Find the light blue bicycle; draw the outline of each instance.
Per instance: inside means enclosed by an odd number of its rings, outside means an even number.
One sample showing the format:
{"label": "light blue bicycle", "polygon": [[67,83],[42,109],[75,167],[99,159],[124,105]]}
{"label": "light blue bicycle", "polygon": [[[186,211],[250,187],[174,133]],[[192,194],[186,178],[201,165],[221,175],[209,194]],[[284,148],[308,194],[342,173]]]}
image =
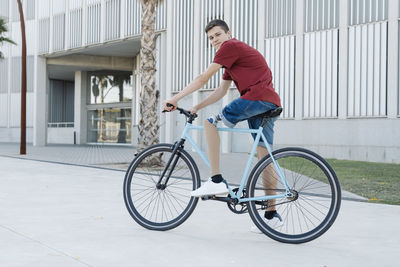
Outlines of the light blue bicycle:
{"label": "light blue bicycle", "polygon": [[[218,128],[219,131],[255,133],[256,137],[239,187],[233,188],[229,187],[229,193],[226,197],[218,196],[206,196],[202,200],[216,200],[226,202],[231,211],[239,214],[248,212],[255,225],[265,234],[278,241],[288,243],[302,243],[310,241],[320,236],[330,228],[337,216],[340,208],[341,198],[341,191],[339,182],[334,171],[324,159],[315,153],[302,148],[284,148],[272,152],[265,137],[262,132],[263,126],[271,117],[279,116],[281,108],[259,115],[264,119],[260,129]],[[136,156],[127,170],[124,182],[124,198],[127,209],[135,221],[145,228],[152,230],[168,230],[176,227],[183,223],[191,214],[197,205],[198,198],[190,197],[190,192],[198,188],[201,184],[198,167],[188,152],[184,150],[184,144],[187,139],[209,167],[209,162],[207,158],[189,135],[189,130],[202,130],[203,127],[191,124],[197,116],[184,109],[176,108],[187,117],[187,121],[181,139],[173,144],[159,144],[148,147]],[[262,158],[251,170],[251,163],[261,138],[265,143],[270,154]],[[283,221],[277,225],[263,218],[266,209],[276,209]],[[271,179],[276,182],[270,184]]]}

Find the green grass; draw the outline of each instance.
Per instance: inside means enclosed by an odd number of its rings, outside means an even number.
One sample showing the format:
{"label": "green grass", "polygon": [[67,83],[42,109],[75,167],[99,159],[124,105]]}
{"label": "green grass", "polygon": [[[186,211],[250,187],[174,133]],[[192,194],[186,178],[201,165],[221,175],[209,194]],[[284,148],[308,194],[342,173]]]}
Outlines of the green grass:
{"label": "green grass", "polygon": [[372,202],[400,205],[400,164],[376,163],[344,160],[328,159],[329,164],[333,167],[338,177],[342,187],[342,189],[359,195],[367,198]]}
{"label": "green grass", "polygon": [[[333,167],[339,179],[342,189],[356,194],[366,198],[371,202],[400,205],[400,164],[376,163],[344,160],[328,159],[329,164]],[[315,166],[311,163],[298,158],[286,158],[278,161],[281,167],[297,172],[321,181],[326,181],[323,173],[316,171]]]}

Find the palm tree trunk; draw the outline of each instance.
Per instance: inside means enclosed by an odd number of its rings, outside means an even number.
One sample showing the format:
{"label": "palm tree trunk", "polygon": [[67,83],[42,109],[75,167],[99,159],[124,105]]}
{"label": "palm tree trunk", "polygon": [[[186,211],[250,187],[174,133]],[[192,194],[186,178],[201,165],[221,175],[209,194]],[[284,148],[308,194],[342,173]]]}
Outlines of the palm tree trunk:
{"label": "palm tree trunk", "polygon": [[156,42],[155,27],[155,9],[157,4],[157,0],[141,0],[142,8],[142,29],[141,50],[140,54],[141,58],[140,71],[141,69],[141,81],[140,104],[140,118],[138,128],[139,133],[138,142],[138,152],[149,146],[159,142],[159,129],[158,112],[159,90],[157,90],[155,83],[156,73],[155,64],[156,66],[155,57]]}
{"label": "palm tree trunk", "polygon": [[20,152],[20,154],[26,154],[26,85],[27,87],[26,78],[26,42],[25,29],[24,16],[22,7],[21,0],[18,0],[18,6],[19,10],[21,27],[22,41],[22,65],[21,88],[21,126],[20,124],[21,129]]}

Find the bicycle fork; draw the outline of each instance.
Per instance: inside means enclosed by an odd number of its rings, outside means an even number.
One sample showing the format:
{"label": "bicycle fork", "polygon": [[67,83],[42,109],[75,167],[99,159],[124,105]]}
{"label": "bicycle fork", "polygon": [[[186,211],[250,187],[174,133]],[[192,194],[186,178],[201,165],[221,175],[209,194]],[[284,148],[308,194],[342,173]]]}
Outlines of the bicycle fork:
{"label": "bicycle fork", "polygon": [[[179,159],[179,150],[181,150],[185,141],[185,139],[181,139],[179,142],[175,142],[171,156],[168,161],[156,185],[156,188],[159,189],[163,190],[165,189],[174,169]],[[172,162],[172,165],[165,179],[164,183],[162,183],[162,181],[168,170]]]}

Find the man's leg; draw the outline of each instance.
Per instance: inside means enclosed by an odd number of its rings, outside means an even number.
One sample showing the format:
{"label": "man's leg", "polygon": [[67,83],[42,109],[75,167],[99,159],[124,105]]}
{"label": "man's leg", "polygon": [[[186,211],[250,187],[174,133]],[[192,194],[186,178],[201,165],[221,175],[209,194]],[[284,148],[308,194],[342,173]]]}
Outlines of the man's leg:
{"label": "man's leg", "polygon": [[210,163],[211,171],[211,178],[206,182],[199,188],[191,192],[191,196],[198,197],[207,195],[211,195],[224,194],[228,193],[227,185],[224,181],[220,172],[220,140],[219,136],[218,131],[215,125],[214,125],[207,120],[204,123],[204,130],[206,138],[208,150],[208,154]]}
{"label": "man's leg", "polygon": [[[264,169],[262,175],[264,188],[266,188],[270,190],[265,190],[265,194],[268,195],[275,195],[276,191],[270,189],[276,189],[277,185],[277,180],[278,178],[275,171],[273,164],[271,163]],[[263,146],[257,146],[257,150],[258,160],[260,160],[265,156],[268,154],[268,150]],[[270,207],[267,208],[267,211],[277,210],[276,209],[273,205],[275,205],[275,199],[272,199],[268,201]]]}
{"label": "man's leg", "polygon": [[220,139],[218,131],[216,127],[207,120],[205,120],[204,123],[204,131],[206,139],[208,152],[208,157],[210,162],[211,172],[211,178],[215,175],[221,174],[220,169]]}

